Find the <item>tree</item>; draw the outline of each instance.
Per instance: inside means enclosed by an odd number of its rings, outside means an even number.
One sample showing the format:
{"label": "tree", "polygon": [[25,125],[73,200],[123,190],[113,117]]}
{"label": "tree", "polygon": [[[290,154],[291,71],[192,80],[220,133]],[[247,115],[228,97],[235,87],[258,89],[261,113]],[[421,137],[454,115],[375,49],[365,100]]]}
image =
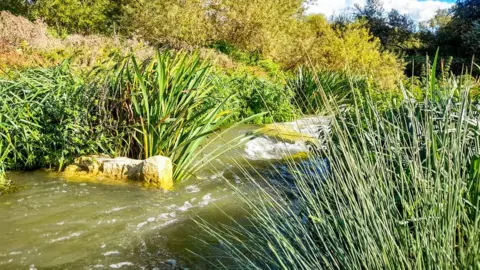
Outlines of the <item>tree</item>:
{"label": "tree", "polygon": [[176,0],[131,0],[124,6],[121,24],[121,29],[129,34],[138,35],[155,45],[171,47],[180,47],[204,45],[215,39],[216,34],[209,18],[209,13],[212,7],[211,5],[203,5],[201,0],[180,1]]}
{"label": "tree", "polygon": [[420,29],[420,31],[429,31],[433,33],[437,32],[440,29],[445,27],[451,22],[452,18],[452,14],[450,10],[448,9],[441,9],[437,10],[434,17],[427,21],[419,23]]}
{"label": "tree", "polygon": [[108,16],[110,11],[115,7],[117,1],[103,0],[37,0],[31,4],[31,15],[36,18],[41,18],[48,24],[55,27],[59,32],[64,31],[88,34],[95,33],[103,33],[111,31],[113,23],[112,18]]}
{"label": "tree", "polygon": [[476,20],[473,24],[471,29],[462,35],[463,45],[466,48],[467,52],[473,55],[480,53],[480,20]]}
{"label": "tree", "polygon": [[1,0],[0,3],[0,11],[5,10],[10,12],[15,15],[27,15],[28,11],[28,4],[27,0]]}
{"label": "tree", "polygon": [[384,47],[388,47],[389,31],[388,22],[384,15],[384,11],[383,4],[380,0],[367,0],[364,8],[357,4],[355,5],[356,11],[355,16],[357,20],[362,20],[366,21],[366,25],[373,35],[379,38],[381,42]]}
{"label": "tree", "polygon": [[456,55],[460,55],[465,57],[469,57],[477,51],[478,44],[471,44],[475,41],[478,34],[477,30],[477,26],[480,21],[480,0],[459,0],[452,9],[453,15],[452,19],[445,28],[446,32],[450,35],[450,39],[447,39],[448,44],[452,47],[457,48]]}
{"label": "tree", "polygon": [[388,14],[388,20],[387,22],[388,26],[386,48],[397,48],[405,50],[418,48],[419,44],[419,40],[415,36],[415,24],[413,20],[406,14],[401,14],[398,10],[392,9]]}
{"label": "tree", "polygon": [[360,20],[364,20],[368,28],[375,37],[379,38],[384,48],[392,50],[406,50],[418,47],[418,41],[415,36],[415,23],[408,15],[402,14],[397,10],[393,9],[388,13],[386,13],[383,7],[383,3],[379,0],[367,0],[365,6],[356,5],[355,19]]}

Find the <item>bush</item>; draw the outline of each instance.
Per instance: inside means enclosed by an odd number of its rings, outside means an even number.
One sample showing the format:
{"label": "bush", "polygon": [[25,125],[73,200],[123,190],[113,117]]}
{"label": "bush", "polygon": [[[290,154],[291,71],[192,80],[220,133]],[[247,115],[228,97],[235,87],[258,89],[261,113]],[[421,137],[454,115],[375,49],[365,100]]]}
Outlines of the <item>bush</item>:
{"label": "bush", "polygon": [[125,56],[133,52],[139,60],[143,60],[154,54],[155,50],[147,43],[135,38],[125,39],[94,35],[89,35],[85,36],[77,34],[66,36],[62,38],[57,37],[46,24],[39,20],[32,22],[25,18],[2,11],[0,14],[0,73],[11,73],[12,70],[40,67],[54,66],[59,64],[66,59],[70,59],[71,66],[74,70],[87,73],[92,69],[101,67],[104,68],[108,67],[108,63],[122,60]]}
{"label": "bush", "polygon": [[30,7],[31,11],[30,12],[33,17],[42,19],[50,25],[56,28],[57,32],[61,33],[65,31],[72,33],[82,33],[86,34],[112,32],[113,19],[116,15],[111,13],[115,8],[115,1],[103,0],[36,0]]}
{"label": "bush", "polygon": [[299,68],[296,73],[287,80],[287,87],[291,89],[295,94],[294,99],[297,107],[301,109],[304,114],[318,114],[325,110],[323,105],[325,101],[322,97],[322,93],[324,93],[326,98],[336,102],[338,106],[345,104],[353,104],[353,92],[357,92],[362,97],[368,87],[367,79],[359,76],[348,75],[344,72],[321,71],[316,73],[304,68]]}
{"label": "bush", "polygon": [[235,73],[228,75],[219,73],[211,77],[215,89],[214,96],[217,100],[222,100],[226,98],[231,97],[223,108],[232,114],[231,123],[234,123],[260,113],[267,113],[256,118],[252,122],[259,124],[278,122],[284,122],[292,120],[298,113],[292,105],[292,101],[293,95],[292,91],[281,84],[270,81],[266,79],[261,79],[246,73]]}
{"label": "bush", "polygon": [[13,78],[0,80],[0,98],[2,102],[0,108],[0,113],[3,117],[3,122],[6,133],[0,140],[11,143],[15,150],[7,156],[7,168],[14,169],[32,169],[46,167],[61,167],[74,157],[81,155],[100,152],[112,154],[114,147],[113,139],[107,137],[103,131],[104,126],[98,125],[96,107],[98,92],[93,87],[71,73],[68,61],[60,65],[52,68],[29,69],[19,73]]}

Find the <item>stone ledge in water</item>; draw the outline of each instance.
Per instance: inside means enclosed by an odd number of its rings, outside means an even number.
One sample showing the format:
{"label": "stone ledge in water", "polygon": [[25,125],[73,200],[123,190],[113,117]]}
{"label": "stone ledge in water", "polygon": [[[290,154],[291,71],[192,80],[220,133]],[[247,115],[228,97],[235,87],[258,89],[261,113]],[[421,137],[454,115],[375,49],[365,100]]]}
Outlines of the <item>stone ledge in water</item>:
{"label": "stone ledge in water", "polygon": [[168,190],[172,189],[173,185],[173,169],[171,160],[168,157],[158,156],[151,157],[145,160],[137,160],[124,157],[112,158],[102,155],[93,155],[91,156],[83,156],[74,160],[75,164],[66,167],[65,173],[69,175],[96,176],[102,176],[120,180],[131,180],[140,181],[149,186],[153,186],[162,188]]}
{"label": "stone ledge in water", "polygon": [[268,124],[258,130],[254,131],[252,135],[258,136],[262,136],[266,137],[271,140],[294,144],[297,142],[302,142],[310,144],[317,145],[318,143],[318,139],[306,134],[301,133],[295,130],[288,128],[281,124]]}

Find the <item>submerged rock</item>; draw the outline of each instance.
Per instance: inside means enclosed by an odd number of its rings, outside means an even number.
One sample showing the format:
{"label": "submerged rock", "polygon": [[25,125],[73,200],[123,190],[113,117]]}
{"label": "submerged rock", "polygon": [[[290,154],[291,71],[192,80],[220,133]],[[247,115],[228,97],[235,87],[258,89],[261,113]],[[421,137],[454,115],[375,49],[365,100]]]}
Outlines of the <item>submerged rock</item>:
{"label": "submerged rock", "polygon": [[173,168],[171,160],[169,158],[161,156],[156,156],[143,160],[130,159],[125,157],[111,158],[107,156],[83,156],[75,159],[75,164],[66,167],[64,172],[69,176],[82,175],[101,176],[121,180],[131,180],[144,182],[146,185],[158,187],[168,190],[172,189],[173,185]]}

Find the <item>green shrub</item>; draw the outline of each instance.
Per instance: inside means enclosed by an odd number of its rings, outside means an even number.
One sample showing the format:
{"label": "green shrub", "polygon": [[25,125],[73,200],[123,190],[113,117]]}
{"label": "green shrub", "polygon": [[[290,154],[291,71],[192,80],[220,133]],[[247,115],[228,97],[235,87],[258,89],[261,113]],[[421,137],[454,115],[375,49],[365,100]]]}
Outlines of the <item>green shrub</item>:
{"label": "green shrub", "polygon": [[30,11],[31,15],[36,18],[41,18],[60,33],[65,30],[71,33],[103,33],[112,31],[113,19],[121,14],[112,14],[115,10],[116,6],[115,2],[106,0],[38,0],[31,4]]}
{"label": "green shrub", "polygon": [[[15,150],[8,155],[7,168],[14,169],[32,169],[46,167],[54,167],[61,168],[63,164],[76,156],[98,152],[113,153],[114,144],[112,140],[105,135],[104,126],[98,124],[96,105],[98,94],[94,88],[70,72],[68,61],[60,65],[52,68],[43,68],[25,70],[17,74],[13,78],[0,80],[0,98],[2,102],[0,108],[0,113],[3,117],[4,126],[8,137]],[[6,137],[0,138],[5,141]]]}
{"label": "green shrub", "polygon": [[232,114],[231,122],[234,123],[254,115],[261,113],[266,113],[265,115],[255,118],[253,122],[259,124],[266,123],[290,121],[297,115],[297,111],[292,105],[292,100],[293,96],[292,92],[283,85],[268,80],[255,77],[246,73],[234,73],[230,75],[222,74],[216,74],[211,77],[215,89],[214,93],[214,97],[220,100],[231,97],[223,108]]}
{"label": "green shrub", "polygon": [[84,79],[72,72],[68,62],[52,68],[28,69],[18,73],[11,78],[0,80],[0,114],[3,120],[1,127],[5,129],[5,135],[0,137],[0,143],[10,143],[16,149],[7,155],[6,165],[8,169],[31,169],[47,167],[61,168],[77,156],[98,153],[128,156],[134,158],[146,158],[156,155],[163,155],[171,158],[174,164],[174,178],[181,181],[195,173],[201,166],[192,166],[198,162],[207,163],[207,156],[198,157],[199,149],[207,136],[217,130],[229,118],[221,111],[224,100],[211,103],[212,85],[207,79],[210,73],[210,67],[201,62],[198,56],[180,52],[175,55],[166,52],[139,64],[133,55],[119,61],[111,69],[99,68],[93,71],[88,78]]}
{"label": "green shrub", "polygon": [[366,79],[360,76],[347,75],[345,72],[320,71],[315,73],[305,68],[299,68],[296,73],[287,80],[287,85],[295,94],[295,101],[304,114],[317,114],[324,110],[323,105],[325,101],[322,98],[322,93],[325,93],[325,98],[335,100],[338,105],[345,104],[350,104],[353,102],[352,97],[352,89],[363,95],[367,88],[368,84]]}

